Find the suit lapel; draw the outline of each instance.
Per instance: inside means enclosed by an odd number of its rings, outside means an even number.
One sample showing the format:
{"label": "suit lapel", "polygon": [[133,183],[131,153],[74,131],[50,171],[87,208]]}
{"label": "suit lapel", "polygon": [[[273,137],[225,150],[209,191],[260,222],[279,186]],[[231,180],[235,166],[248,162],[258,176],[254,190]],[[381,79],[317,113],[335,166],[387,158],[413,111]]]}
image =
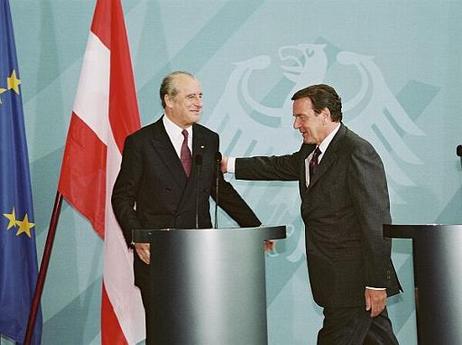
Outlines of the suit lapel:
{"label": "suit lapel", "polygon": [[305,164],[306,159],[309,155],[315,148],[316,146],[312,144],[303,144],[300,150],[300,161],[301,159],[300,166],[300,188],[304,193],[307,189],[307,181],[306,176],[307,178],[306,166],[306,162]]}
{"label": "suit lapel", "polygon": [[192,189],[194,185],[193,181],[198,177],[197,175],[201,173],[198,171],[201,167],[198,166],[198,160],[202,167],[203,163],[204,165],[204,158],[203,156],[205,151],[205,147],[206,147],[204,138],[202,133],[197,125],[193,124],[193,139],[192,148],[193,146],[192,153],[193,163],[192,165],[190,177],[187,181],[186,190]]}
{"label": "suit lapel", "polygon": [[[199,126],[193,124],[193,151],[192,149],[193,162],[190,177],[186,181],[186,183],[183,194],[179,203],[178,209],[182,209],[184,203],[188,201],[192,196],[195,197],[196,193],[195,189],[198,188],[200,189],[200,179],[201,171],[204,167],[206,158],[205,153],[207,148],[205,138]],[[200,161],[201,167],[197,165],[199,159]]]}
{"label": "suit lapel", "polygon": [[340,144],[346,132],[346,128],[345,128],[342,123],[340,128],[329,145],[321,160],[319,165],[314,176],[310,177],[310,183],[307,190],[311,190],[313,187],[322,177],[329,169],[333,163],[337,160],[337,151],[341,146]]}
{"label": "suit lapel", "polygon": [[179,186],[179,187],[184,188],[187,178],[182,165],[181,161],[178,156],[169,138],[164,126],[161,117],[161,119],[156,122],[153,127],[153,136],[152,143],[156,151],[161,159],[172,175],[173,179]]}
{"label": "suit lapel", "polygon": [[[200,127],[195,124],[193,124],[193,148],[192,153],[194,158],[198,155],[203,156],[206,150],[206,139],[203,132]],[[193,166],[195,162],[195,158],[193,161]]]}

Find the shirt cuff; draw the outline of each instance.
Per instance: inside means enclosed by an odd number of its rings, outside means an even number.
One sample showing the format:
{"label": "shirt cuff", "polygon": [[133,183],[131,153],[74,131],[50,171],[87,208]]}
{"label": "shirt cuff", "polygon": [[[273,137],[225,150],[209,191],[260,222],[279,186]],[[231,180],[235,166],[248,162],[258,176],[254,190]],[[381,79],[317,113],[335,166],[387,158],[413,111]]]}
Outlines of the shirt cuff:
{"label": "shirt cuff", "polygon": [[381,290],[379,291],[383,290],[386,290],[386,288],[371,287],[367,286],[366,287],[367,289],[374,290]]}
{"label": "shirt cuff", "polygon": [[235,162],[236,158],[234,157],[228,157],[227,168],[227,172],[230,173],[234,174],[235,172]]}

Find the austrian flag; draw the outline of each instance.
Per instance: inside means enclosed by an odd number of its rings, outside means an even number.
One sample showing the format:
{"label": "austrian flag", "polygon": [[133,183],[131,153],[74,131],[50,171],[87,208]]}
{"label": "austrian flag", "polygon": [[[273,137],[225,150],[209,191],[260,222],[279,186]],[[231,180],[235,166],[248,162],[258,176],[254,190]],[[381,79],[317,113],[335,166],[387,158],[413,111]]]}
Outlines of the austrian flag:
{"label": "austrian flag", "polygon": [[130,55],[122,9],[120,0],[97,0],[93,19],[83,62],[80,78],[67,137],[58,189],[68,203],[90,221],[94,229],[104,241],[104,267],[102,292],[101,327],[101,344],[135,344],[145,338],[144,312],[139,291],[133,284],[133,253],[128,250],[121,231],[113,213],[110,201],[112,188],[120,167],[121,154],[126,136],[140,128],[140,122]]}

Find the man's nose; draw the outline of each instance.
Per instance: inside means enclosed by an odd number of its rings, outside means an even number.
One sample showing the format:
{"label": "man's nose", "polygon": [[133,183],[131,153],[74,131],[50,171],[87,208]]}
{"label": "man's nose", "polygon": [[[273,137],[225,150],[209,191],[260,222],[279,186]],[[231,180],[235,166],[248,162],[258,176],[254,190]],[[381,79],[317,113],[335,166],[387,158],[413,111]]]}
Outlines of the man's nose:
{"label": "man's nose", "polygon": [[203,102],[201,97],[195,97],[194,100],[194,105],[199,106],[197,107],[202,107],[203,103]]}
{"label": "man's nose", "polygon": [[295,116],[293,123],[293,128],[296,129],[300,128],[300,122],[298,118],[296,117]]}

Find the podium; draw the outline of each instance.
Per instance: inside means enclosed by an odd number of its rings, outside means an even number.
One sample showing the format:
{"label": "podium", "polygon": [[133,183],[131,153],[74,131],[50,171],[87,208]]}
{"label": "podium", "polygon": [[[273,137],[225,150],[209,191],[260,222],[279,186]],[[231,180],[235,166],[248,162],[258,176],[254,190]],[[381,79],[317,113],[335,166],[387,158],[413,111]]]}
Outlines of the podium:
{"label": "podium", "polygon": [[153,319],[150,326],[157,345],[267,345],[266,291],[265,284],[265,256],[263,246],[264,240],[286,238],[286,226],[274,227],[206,229],[133,229],[133,241],[140,243],[151,242],[151,258],[150,262],[152,309]]}
{"label": "podium", "polygon": [[462,225],[384,225],[384,236],[396,238],[411,238],[413,242],[414,275],[418,340],[419,345],[432,345],[436,344],[453,345],[462,345]]}

